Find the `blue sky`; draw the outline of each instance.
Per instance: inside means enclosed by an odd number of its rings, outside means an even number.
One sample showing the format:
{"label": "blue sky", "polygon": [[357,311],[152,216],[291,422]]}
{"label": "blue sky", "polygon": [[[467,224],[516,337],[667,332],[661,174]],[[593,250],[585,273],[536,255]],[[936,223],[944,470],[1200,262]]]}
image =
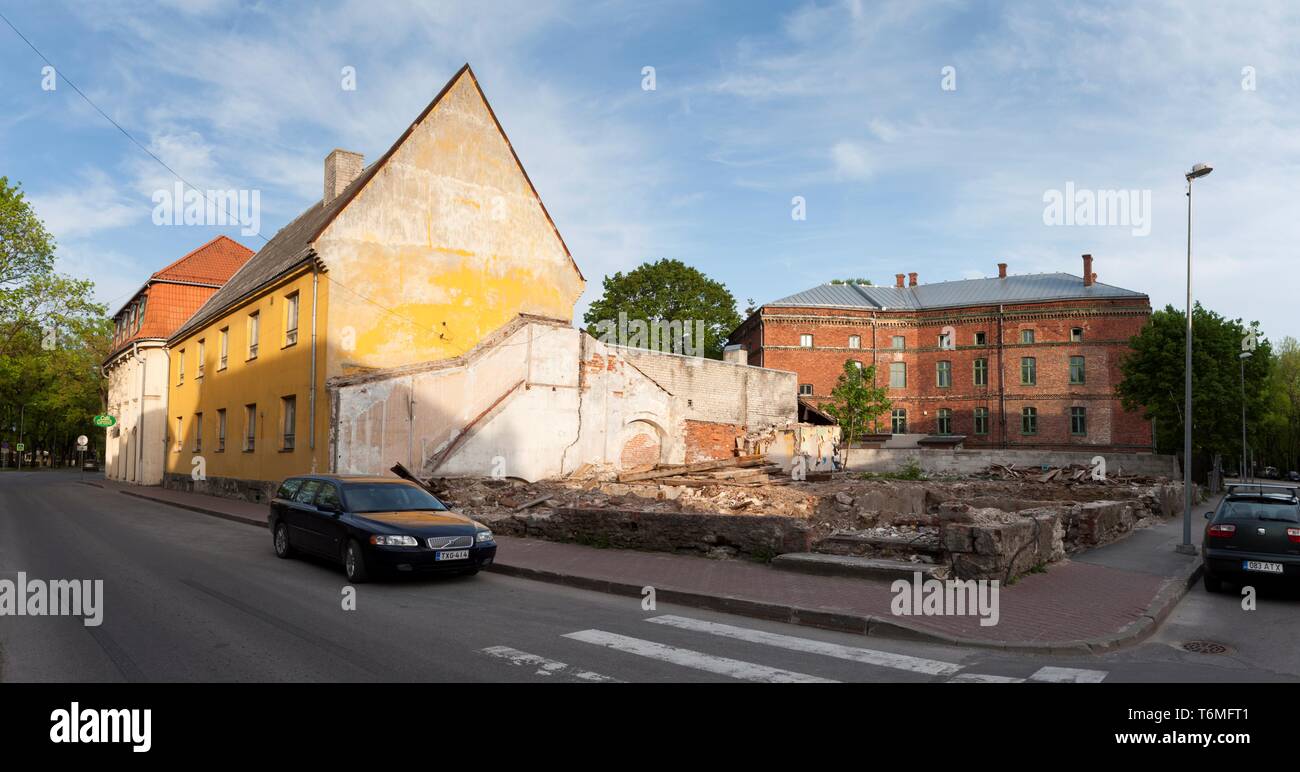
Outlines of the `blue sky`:
{"label": "blue sky", "polygon": [[[1216,172],[1196,184],[1196,298],[1224,315],[1260,321],[1267,337],[1300,336],[1297,318],[1300,159],[1300,17],[1288,4],[885,2],[389,2],[298,3],[215,0],[77,3],[0,1],[0,10],[98,105],[187,179],[205,189],[260,189],[263,233],[268,236],[320,197],[322,158],[336,146],[379,157],[462,63],[470,64],[590,284],[578,313],[599,292],[601,276],[661,257],[679,258],[727,284],[740,303],[768,301],[840,276],[892,283],[894,273],[915,271],[926,282],[995,275],[998,261],[1015,273],[1081,272],[1080,253],[1091,252],[1100,281],[1146,292],[1156,306],[1182,305],[1187,225],[1183,173],[1198,160],[1213,164]],[[101,300],[120,305],[148,274],[222,231],[255,248],[262,242],[233,228],[153,225],[151,195],[173,184],[170,175],[61,83],[56,91],[41,90],[41,60],[0,23],[0,174],[20,182],[58,239],[61,270],[95,279]],[[1044,194],[1067,186],[1082,190],[1150,190],[1150,234],[1124,226],[1044,224]],[[356,91],[339,88],[344,66],[356,67]],[[806,220],[790,217],[795,196],[806,201]],[[655,67],[656,90],[641,88],[646,66]],[[944,67],[955,71],[955,89],[943,89]]]}

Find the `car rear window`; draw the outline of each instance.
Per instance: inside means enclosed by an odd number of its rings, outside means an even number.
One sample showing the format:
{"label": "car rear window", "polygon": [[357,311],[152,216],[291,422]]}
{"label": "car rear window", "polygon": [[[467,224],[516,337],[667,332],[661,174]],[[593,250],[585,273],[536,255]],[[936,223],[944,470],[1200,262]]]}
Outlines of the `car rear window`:
{"label": "car rear window", "polygon": [[300,503],[311,504],[317,491],[321,487],[321,482],[317,480],[308,480],[297,493],[294,500]]}
{"label": "car rear window", "polygon": [[303,481],[300,479],[290,479],[283,482],[276,494],[278,498],[287,499],[292,499],[294,495],[301,486]]}
{"label": "car rear window", "polygon": [[349,509],[353,512],[372,512],[426,510],[444,511],[448,508],[433,495],[416,486],[400,483],[353,483],[345,485],[344,490]]}
{"label": "car rear window", "polygon": [[1257,498],[1241,498],[1225,501],[1222,506],[1221,515],[1222,519],[1252,519],[1275,520],[1293,522],[1300,522],[1300,504],[1277,499]]}

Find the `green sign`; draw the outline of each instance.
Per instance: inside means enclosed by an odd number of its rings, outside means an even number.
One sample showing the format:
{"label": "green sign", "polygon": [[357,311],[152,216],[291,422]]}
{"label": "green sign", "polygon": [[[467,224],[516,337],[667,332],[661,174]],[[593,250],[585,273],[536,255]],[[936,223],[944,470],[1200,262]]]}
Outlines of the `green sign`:
{"label": "green sign", "polygon": [[94,417],[93,422],[95,426],[105,428],[110,427],[116,424],[116,418],[110,415],[98,415]]}
{"label": "green sign", "polygon": [[17,443],[15,447],[17,452],[23,452],[25,449],[25,444],[23,443]]}

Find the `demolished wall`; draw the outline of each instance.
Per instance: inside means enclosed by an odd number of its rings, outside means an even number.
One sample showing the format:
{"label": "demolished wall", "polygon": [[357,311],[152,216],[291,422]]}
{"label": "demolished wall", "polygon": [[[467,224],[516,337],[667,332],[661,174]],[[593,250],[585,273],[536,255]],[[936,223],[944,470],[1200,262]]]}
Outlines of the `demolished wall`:
{"label": "demolished wall", "polygon": [[[450,476],[513,477],[531,481],[564,476],[586,465],[618,469],[733,456],[749,421],[768,421],[771,414],[792,421],[797,411],[793,375],[710,360],[640,352],[609,346],[557,320],[521,316],[463,356],[425,364],[330,379],[333,470],[342,473],[383,474],[399,461],[421,477]],[[729,388],[751,396],[751,409],[721,400],[719,394]],[[644,371],[643,366],[673,385],[670,389]],[[789,386],[788,406],[776,396]]]}
{"label": "demolished wall", "polygon": [[[1021,468],[1064,467],[1076,464],[1091,466],[1098,455],[1095,451],[1047,451],[1002,449],[994,450],[957,450],[930,448],[853,448],[846,468],[855,472],[891,472],[913,461],[929,476],[962,476],[980,473],[992,464],[1014,465]],[[1109,453],[1104,455],[1109,476],[1120,474],[1179,477],[1180,471],[1174,456],[1146,453]]]}

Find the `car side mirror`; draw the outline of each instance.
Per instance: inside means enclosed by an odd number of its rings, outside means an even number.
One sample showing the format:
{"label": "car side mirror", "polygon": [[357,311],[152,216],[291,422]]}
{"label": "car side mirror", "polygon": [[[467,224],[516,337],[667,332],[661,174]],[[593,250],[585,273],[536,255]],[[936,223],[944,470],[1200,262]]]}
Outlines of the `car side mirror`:
{"label": "car side mirror", "polygon": [[1214,514],[1213,512],[1206,512],[1204,515],[1205,519],[1209,520],[1213,518]]}
{"label": "car side mirror", "polygon": [[340,505],[336,503],[320,504],[316,507],[321,511],[337,515],[342,512]]}

